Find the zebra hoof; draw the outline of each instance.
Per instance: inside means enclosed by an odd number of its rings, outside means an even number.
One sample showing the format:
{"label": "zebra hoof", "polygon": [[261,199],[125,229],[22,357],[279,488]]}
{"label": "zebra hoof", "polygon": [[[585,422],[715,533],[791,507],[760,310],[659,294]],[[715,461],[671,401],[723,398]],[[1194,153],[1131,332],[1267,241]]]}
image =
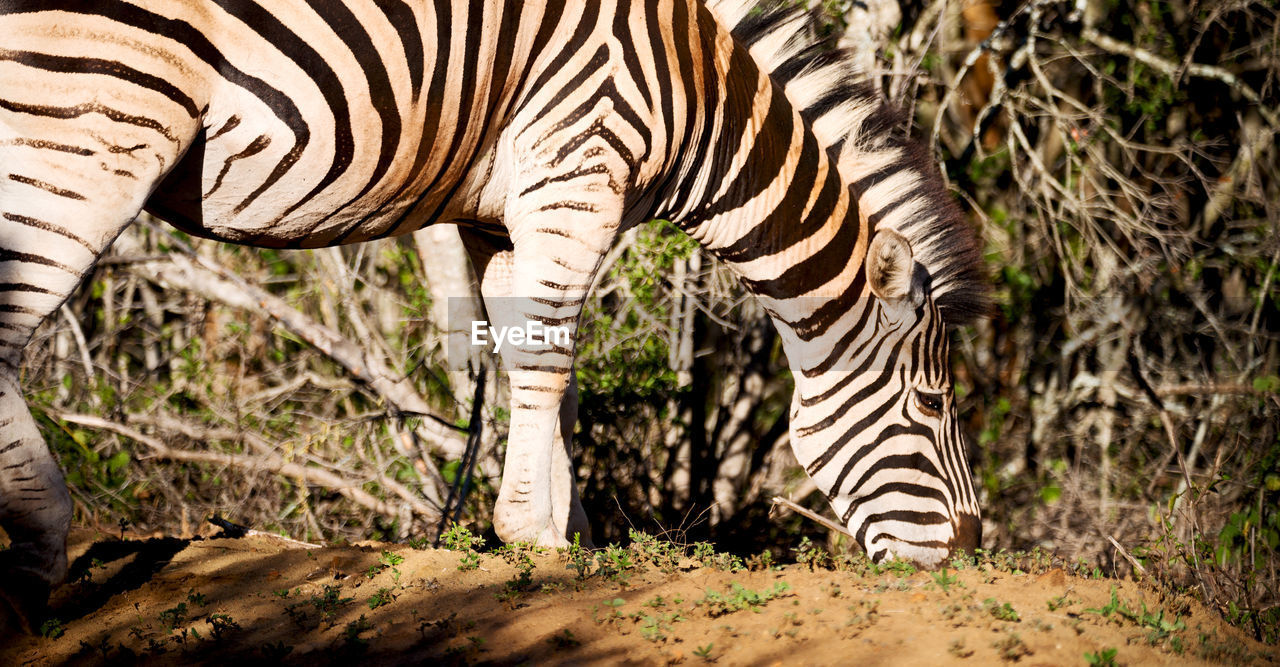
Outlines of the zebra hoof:
{"label": "zebra hoof", "polygon": [[0,572],[7,575],[4,581],[0,581],[0,635],[9,635],[20,632],[35,634],[48,614],[48,600],[50,588],[44,581],[33,575],[6,567],[0,558]]}

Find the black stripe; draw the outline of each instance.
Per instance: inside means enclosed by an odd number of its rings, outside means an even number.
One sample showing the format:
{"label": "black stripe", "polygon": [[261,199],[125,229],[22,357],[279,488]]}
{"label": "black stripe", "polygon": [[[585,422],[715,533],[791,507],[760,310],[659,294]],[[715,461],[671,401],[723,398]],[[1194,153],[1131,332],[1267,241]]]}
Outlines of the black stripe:
{"label": "black stripe", "polygon": [[24,460],[20,462],[0,467],[0,470],[11,470],[20,468],[29,464],[34,461],[34,457],[29,457]]}
{"label": "black stripe", "polygon": [[409,70],[412,100],[416,104],[422,87],[425,64],[424,46],[422,40],[422,33],[412,9],[402,0],[374,0],[375,5],[382,11],[399,36],[406,63]]}
{"label": "black stripe", "polygon": [[[808,436],[830,427],[846,414],[855,406],[867,401],[870,397],[884,388],[897,374],[893,368],[885,368],[875,375],[874,380],[860,389],[820,420],[810,425],[796,429],[797,435]],[[894,363],[900,353],[903,341],[899,340],[891,351],[887,360],[881,360],[879,353],[881,348],[879,340],[860,368],[849,373],[850,377],[866,377],[867,369],[873,364],[879,362]]]}
{"label": "black stripe", "polygon": [[[652,110],[653,104],[652,98],[645,75],[637,53],[638,49],[633,47],[621,49],[623,61],[631,80],[635,83],[647,110]],[[620,0],[614,9],[613,33],[623,43],[634,42],[635,38],[629,23],[631,8],[630,0]]]}
{"label": "black stripe", "polygon": [[115,122],[131,125],[151,130],[163,136],[174,143],[180,143],[170,128],[153,119],[125,113],[119,110],[94,102],[88,102],[66,107],[22,103],[10,100],[0,99],[0,108],[16,113],[21,113],[64,120],[77,118],[93,113],[97,113]]}
{"label": "black stripe", "polygon": [[[860,544],[868,544],[864,541],[867,530],[872,524],[890,521],[897,521],[914,525],[945,525],[950,523],[949,519],[944,515],[934,512],[918,512],[907,510],[895,510],[869,516],[858,529],[855,536],[856,541]],[[892,539],[896,541],[909,542],[891,536],[886,539]],[[944,549],[949,545],[943,545]]]}
{"label": "black stripe", "polygon": [[[422,125],[422,134],[412,167],[408,173],[411,174],[392,197],[393,201],[400,200],[419,176],[436,147],[438,135],[442,129],[451,129],[458,133],[462,130],[454,128],[443,128],[440,121],[446,104],[445,89],[448,82],[449,64],[452,50],[451,45],[452,3],[448,0],[435,0],[433,9],[435,20],[434,60],[425,103],[425,116]],[[448,164],[441,166],[430,184],[416,191],[416,200],[404,208],[403,213],[390,225],[389,229],[396,229],[415,211],[425,197],[431,193]],[[358,229],[358,223],[332,239],[334,243],[341,243]]]}
{"label": "black stripe", "polygon": [[[812,133],[804,132],[801,154],[795,171],[783,197],[768,215],[732,244],[714,251],[721,259],[731,262],[746,262],[782,252],[809,238],[823,228],[828,221],[838,200],[838,194],[842,188],[837,177],[829,172],[817,201],[802,222],[798,220],[812,196],[817,174],[816,166],[821,152]],[[745,172],[756,172],[758,168],[751,166],[741,170]],[[760,165],[761,170],[771,169],[768,162]],[[766,186],[769,179],[760,179]],[[756,165],[748,160],[747,165]]]}
{"label": "black stripe", "polygon": [[917,452],[916,453],[885,456],[873,462],[851,488],[843,489],[841,483],[848,470],[842,472],[841,477],[833,488],[833,493],[856,496],[873,476],[886,469],[901,469],[919,472],[937,479],[941,479],[942,475],[929,459]]}
{"label": "black stripe", "polygon": [[98,253],[98,249],[91,245],[88,241],[68,230],[60,226],[26,216],[6,212],[2,215],[6,220],[59,235],[78,243],[95,255]]}
{"label": "black stripe", "polygon": [[144,88],[152,90],[168,98],[183,108],[189,116],[194,119],[199,115],[199,109],[194,101],[183,91],[165,80],[138,70],[116,61],[85,57],[71,57],[37,53],[26,51],[12,51],[0,48],[0,60],[9,60],[33,68],[51,72],[95,74],[113,77]]}
{"label": "black stripe", "polygon": [[26,306],[15,304],[0,304],[0,313],[15,313],[34,316],[42,318],[48,313],[34,309]]}
{"label": "black stripe", "polygon": [[31,186],[62,197],[82,201],[86,199],[84,196],[76,192],[58,187],[46,182],[19,174],[9,174],[8,178],[13,181]]}
{"label": "black stripe", "polygon": [[381,141],[378,160],[366,184],[355,197],[336,209],[340,210],[363,198],[383,177],[394,159],[401,136],[401,119],[387,70],[369,36],[355,14],[342,3],[329,0],[310,0],[310,5],[344,43],[363,71],[369,89],[370,99],[381,121]]}
{"label": "black stripe", "polygon": [[26,253],[14,251],[6,248],[0,248],[0,262],[15,261],[37,264],[51,267],[59,269],[78,277],[81,275],[80,271],[69,266],[55,261],[42,256]]}
{"label": "black stripe", "polygon": [[46,288],[25,283],[0,283],[0,291],[16,291],[56,295],[59,294]]}
{"label": "black stripe", "polygon": [[[861,330],[873,309],[874,297],[865,292],[865,271],[859,271],[852,282],[838,297],[826,301],[809,315],[795,321],[786,321],[800,339],[807,341],[826,333],[835,323],[843,318],[856,305],[862,305],[860,319],[850,331],[855,333]],[[817,371],[826,370],[834,363],[838,350],[833,349],[832,354],[828,361],[811,370]],[[845,346],[852,340],[852,336],[847,336],[843,342]],[[808,368],[805,376],[811,376]]]}
{"label": "black stripe", "polygon": [[949,506],[948,500],[944,494],[936,488],[908,482],[891,482],[880,486],[870,493],[858,497],[853,500],[847,510],[842,514],[841,521],[846,524],[852,519],[858,508],[883,496],[896,492],[919,498],[932,498],[937,500],[944,506]]}
{"label": "black stripe", "polygon": [[82,156],[91,156],[97,154],[94,150],[38,139],[22,138],[18,138],[7,142],[0,142],[0,145],[19,145],[42,149],[52,150],[69,153]]}
{"label": "black stripe", "polygon": [[813,254],[788,268],[780,275],[774,279],[754,280],[744,279],[744,283],[754,294],[780,298],[789,298],[802,294],[827,283],[839,275],[853,258],[853,252],[860,234],[856,202],[849,201],[850,209],[831,240],[824,246]]}
{"label": "black stripe", "polygon": [[260,135],[251,142],[246,148],[239,152],[228,157],[224,162],[215,180],[213,187],[202,195],[207,198],[220,188],[226,175],[232,167],[233,162],[258,154],[270,144],[270,138],[265,135]]}

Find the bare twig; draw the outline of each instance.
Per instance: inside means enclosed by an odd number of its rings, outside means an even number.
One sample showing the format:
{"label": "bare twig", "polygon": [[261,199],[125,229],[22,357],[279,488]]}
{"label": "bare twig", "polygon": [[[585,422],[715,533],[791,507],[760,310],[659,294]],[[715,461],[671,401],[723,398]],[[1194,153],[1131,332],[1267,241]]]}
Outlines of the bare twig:
{"label": "bare twig", "polygon": [[832,531],[840,533],[852,538],[855,536],[847,530],[848,529],[833,521],[815,513],[787,499],[780,496],[774,496],[771,501],[775,505],[781,505],[807,518],[820,524]]}
{"label": "bare twig", "polygon": [[1258,93],[1232,73],[1217,66],[1195,63],[1187,65],[1184,70],[1179,64],[1164,59],[1144,49],[1115,39],[1098,31],[1091,27],[1084,27],[1081,32],[1083,38],[1106,51],[1134,59],[1162,72],[1177,82],[1184,71],[1188,75],[1218,80],[1235,90],[1244,98],[1258,107],[1260,113],[1272,128],[1280,130],[1280,118],[1275,111],[1264,104]]}
{"label": "bare twig", "polygon": [[1146,575],[1146,568],[1138,561],[1111,535],[1106,535],[1107,539],[1115,548],[1135,569],[1140,575]]}
{"label": "bare twig", "polygon": [[87,381],[92,380],[94,373],[92,362],[85,336],[77,318],[66,303],[63,303],[60,309],[61,314],[67,322],[80,354],[80,359],[84,369]]}
{"label": "bare twig", "polygon": [[[128,426],[91,415],[62,413],[55,416],[61,420],[107,431],[126,437],[148,447],[154,457],[177,461],[198,462],[229,466],[250,470],[260,470],[298,479],[307,483],[333,490],[356,503],[380,514],[396,517],[399,509],[397,505],[383,501],[363,490],[363,482],[345,478],[325,470],[286,461],[273,453],[262,452],[252,455],[243,455],[206,451],[174,450],[158,438],[144,434]],[[438,519],[440,508],[434,508],[412,497],[402,497],[414,511],[430,523]]]}
{"label": "bare twig", "polygon": [[365,384],[386,401],[394,413],[425,416],[416,430],[434,453],[448,459],[460,459],[465,449],[465,438],[442,419],[408,381],[392,371],[382,359],[297,310],[278,297],[249,283],[232,272],[209,259],[188,251],[174,254],[166,260],[133,264],[130,268],[149,280],[197,293],[211,300],[233,307],[245,309],[273,319],[342,366],[355,379]]}

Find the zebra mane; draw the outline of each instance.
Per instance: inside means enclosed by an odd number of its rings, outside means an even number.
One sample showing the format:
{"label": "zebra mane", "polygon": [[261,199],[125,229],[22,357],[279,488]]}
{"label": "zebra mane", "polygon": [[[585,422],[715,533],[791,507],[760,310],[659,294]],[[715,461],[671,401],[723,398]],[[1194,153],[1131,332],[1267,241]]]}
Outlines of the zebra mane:
{"label": "zebra mane", "polygon": [[817,13],[804,10],[796,0],[705,0],[709,10],[750,53],[754,61],[777,83],[836,162],[841,177],[854,188],[860,207],[874,229],[890,228],[909,240],[916,260],[930,273],[932,295],[948,323],[960,325],[988,313],[990,298],[978,238],[947,191],[926,147],[906,136],[908,118],[902,110],[884,101],[849,52],[820,36],[825,28]]}

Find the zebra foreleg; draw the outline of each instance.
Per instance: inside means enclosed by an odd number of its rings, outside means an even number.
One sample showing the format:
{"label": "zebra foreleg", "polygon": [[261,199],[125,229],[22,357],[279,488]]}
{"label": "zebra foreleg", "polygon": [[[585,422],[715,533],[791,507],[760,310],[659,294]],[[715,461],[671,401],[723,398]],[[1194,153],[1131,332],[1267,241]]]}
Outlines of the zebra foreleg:
{"label": "zebra foreleg", "polygon": [[[577,384],[570,372],[569,382],[558,410],[558,427],[554,431],[555,441],[551,449],[550,487],[551,525],[563,527],[563,537],[571,541],[575,533],[585,547],[591,545],[589,527],[577,488],[572,455],[572,435],[577,418]],[[512,295],[513,254],[511,250],[496,247],[488,236],[468,232],[464,227],[462,236],[478,278],[489,316],[497,326],[518,326],[518,317],[510,317],[508,312],[514,303]],[[499,348],[499,353],[509,370],[516,361],[509,346]]]}
{"label": "zebra foreleg", "polygon": [[506,223],[514,244],[510,301],[505,308],[491,309],[489,315],[508,331],[543,332],[540,340],[526,340],[526,345],[508,344],[502,352],[511,383],[511,427],[500,490],[494,513],[494,529],[505,542],[530,541],[553,547],[568,544],[570,498],[556,498],[553,491],[571,489],[570,483],[556,484],[556,478],[571,479],[566,445],[556,443],[558,429],[562,439],[571,427],[558,428],[562,406],[570,387],[577,322],[589,287],[616,232],[622,212],[622,194],[608,186],[623,179],[608,179],[608,172],[578,170],[589,178],[608,180],[604,185],[567,178],[557,181],[534,169],[529,180],[539,185],[514,188],[521,193],[508,204]]}

